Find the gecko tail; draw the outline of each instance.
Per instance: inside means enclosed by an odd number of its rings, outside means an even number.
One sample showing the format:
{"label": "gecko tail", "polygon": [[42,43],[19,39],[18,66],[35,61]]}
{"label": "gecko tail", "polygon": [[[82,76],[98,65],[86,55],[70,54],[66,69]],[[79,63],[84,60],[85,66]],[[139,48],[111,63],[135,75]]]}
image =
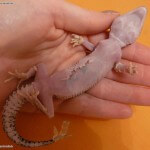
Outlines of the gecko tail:
{"label": "gecko tail", "polygon": [[[69,122],[65,121],[64,121],[62,125],[62,127],[59,133],[55,126],[54,131],[54,135],[52,139],[44,141],[31,141],[24,138],[19,135],[18,132],[15,132],[11,130],[9,130],[8,135],[16,144],[26,147],[38,147],[46,145],[52,144],[66,137],[67,137],[67,133],[69,125]],[[5,131],[7,130],[6,128]]]}
{"label": "gecko tail", "polygon": [[26,147],[37,147],[47,145],[52,144],[68,136],[67,133],[70,122],[66,121],[63,122],[63,123],[60,131],[59,132],[55,126],[54,129],[54,134],[52,139],[45,141],[36,141],[38,142],[31,141],[24,139],[20,136],[19,136],[21,143],[17,143],[19,144]]}
{"label": "gecko tail", "polygon": [[2,117],[2,122],[4,131],[5,131],[9,138],[17,144],[20,145],[27,147],[37,147],[54,143],[59,140],[67,136],[67,131],[70,123],[65,121],[62,126],[62,128],[59,133],[55,127],[54,131],[54,135],[52,139],[45,141],[31,141],[26,139],[19,135],[19,134],[16,129],[16,117],[17,113],[24,104],[30,99],[30,103],[31,103],[46,111],[42,106],[37,97],[39,93],[37,89],[35,88],[33,84],[29,85],[27,85],[19,90],[16,90],[18,91],[12,93],[12,94],[6,102],[6,103],[3,110]]}

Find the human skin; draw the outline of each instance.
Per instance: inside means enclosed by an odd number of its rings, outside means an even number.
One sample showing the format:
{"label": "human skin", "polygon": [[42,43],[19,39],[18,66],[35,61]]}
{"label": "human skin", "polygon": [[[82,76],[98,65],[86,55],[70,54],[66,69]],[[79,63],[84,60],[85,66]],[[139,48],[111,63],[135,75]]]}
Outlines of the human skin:
{"label": "human skin", "polygon": [[[82,58],[86,55],[85,48],[81,46],[73,48],[70,43],[71,35],[70,33],[74,33],[83,35],[89,39],[95,46],[100,40],[108,37],[105,31],[111,24],[114,18],[118,16],[118,13],[104,13],[85,10],[77,6],[68,3],[62,0],[44,0],[46,1],[38,0],[21,0],[23,1],[15,0],[13,5],[1,5],[0,24],[0,83],[1,81],[0,87],[1,91],[0,98],[0,102],[1,110],[9,94],[16,88],[17,80],[13,80],[7,83],[3,81],[9,78],[8,71],[12,72],[16,69],[20,72],[26,72],[31,67],[41,62],[46,64],[49,74],[68,67]],[[100,82],[94,87],[87,92],[73,99],[66,101],[54,100],[55,112],[77,115],[86,117],[101,118],[126,118],[132,115],[132,109],[126,104],[145,105],[150,105],[150,90],[146,87],[150,86],[149,78],[150,68],[150,48],[138,43],[132,44],[134,45],[129,46],[123,50],[123,54],[122,61],[129,64],[131,60],[137,68],[138,72],[135,76],[117,74],[112,71]],[[29,104],[27,104],[22,111],[34,113],[37,110]]]}

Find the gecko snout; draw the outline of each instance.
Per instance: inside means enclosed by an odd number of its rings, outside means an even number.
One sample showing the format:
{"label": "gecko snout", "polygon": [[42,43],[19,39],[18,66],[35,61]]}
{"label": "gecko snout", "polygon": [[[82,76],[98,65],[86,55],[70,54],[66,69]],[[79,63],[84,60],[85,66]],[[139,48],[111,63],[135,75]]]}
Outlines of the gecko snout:
{"label": "gecko snout", "polygon": [[113,38],[114,38],[120,42],[120,46],[123,47],[134,42],[136,42],[135,41],[139,35],[142,29],[147,12],[147,9],[144,7],[139,7],[128,13],[118,17],[118,18],[115,19],[111,27],[110,37]]}

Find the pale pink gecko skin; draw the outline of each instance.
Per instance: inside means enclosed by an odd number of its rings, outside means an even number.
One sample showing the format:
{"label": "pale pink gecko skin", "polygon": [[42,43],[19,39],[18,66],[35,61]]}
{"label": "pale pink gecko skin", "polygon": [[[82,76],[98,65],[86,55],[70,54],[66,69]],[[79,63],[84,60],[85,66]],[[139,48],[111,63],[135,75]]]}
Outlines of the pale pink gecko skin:
{"label": "pale pink gecko skin", "polygon": [[38,98],[39,98],[41,102],[47,110],[46,114],[50,117],[50,118],[54,116],[53,97],[54,96],[58,97],[62,99],[68,99],[76,96],[88,90],[106,76],[109,71],[113,68],[116,63],[120,61],[122,53],[121,48],[133,43],[139,35],[141,31],[147,11],[145,7],[140,7],[130,12],[115,19],[111,27],[110,36],[109,34],[109,39],[104,40],[99,42],[99,44],[93,49],[94,46],[86,41],[83,45],[88,48],[89,47],[94,51],[84,58],[80,60],[77,64],[67,69],[57,72],[50,76],[48,74],[44,64],[37,65],[37,71],[33,70],[30,72],[33,76],[35,73],[35,79],[30,85],[23,86],[12,94],[6,102],[3,113],[3,127],[8,136],[16,143],[28,147],[36,147],[45,145],[53,143],[65,136],[63,134],[56,136],[49,140],[45,141],[30,141],[26,139],[22,138],[16,130],[15,120],[17,112],[20,108],[26,101],[26,95],[31,98],[35,98],[32,94],[36,94],[39,92]]}
{"label": "pale pink gecko skin", "polygon": [[[53,104],[52,100],[53,100],[52,96],[54,96],[65,99],[71,98],[80,94],[86,91],[99,82],[102,78],[106,76],[109,71],[114,67],[115,63],[119,62],[121,58],[122,53],[121,48],[133,43],[139,35],[141,31],[147,11],[145,7],[140,7],[130,12],[115,19],[111,27],[110,36],[109,34],[109,39],[104,40],[99,42],[99,43],[92,53],[87,56],[79,61],[78,63],[73,66],[69,68],[55,73],[49,77],[44,68],[44,64],[38,65],[37,78],[38,79],[35,83],[39,85],[40,96],[41,100],[44,105],[48,110],[49,117],[53,117],[54,113]],[[83,45],[88,47],[88,45]]]}

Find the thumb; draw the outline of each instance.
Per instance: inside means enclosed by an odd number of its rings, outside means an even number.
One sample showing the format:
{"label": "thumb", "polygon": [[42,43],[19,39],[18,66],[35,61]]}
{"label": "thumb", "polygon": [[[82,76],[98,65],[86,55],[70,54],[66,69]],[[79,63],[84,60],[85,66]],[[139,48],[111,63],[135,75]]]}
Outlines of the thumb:
{"label": "thumb", "polygon": [[62,29],[67,31],[79,34],[95,34],[103,31],[109,28],[109,27],[114,19],[118,16],[119,16],[119,13],[111,11],[101,12],[91,11],[81,8],[80,7],[67,2],[62,1],[62,5],[59,5],[59,9],[61,10],[57,12],[61,14],[56,15],[55,20],[56,29],[57,28]]}

